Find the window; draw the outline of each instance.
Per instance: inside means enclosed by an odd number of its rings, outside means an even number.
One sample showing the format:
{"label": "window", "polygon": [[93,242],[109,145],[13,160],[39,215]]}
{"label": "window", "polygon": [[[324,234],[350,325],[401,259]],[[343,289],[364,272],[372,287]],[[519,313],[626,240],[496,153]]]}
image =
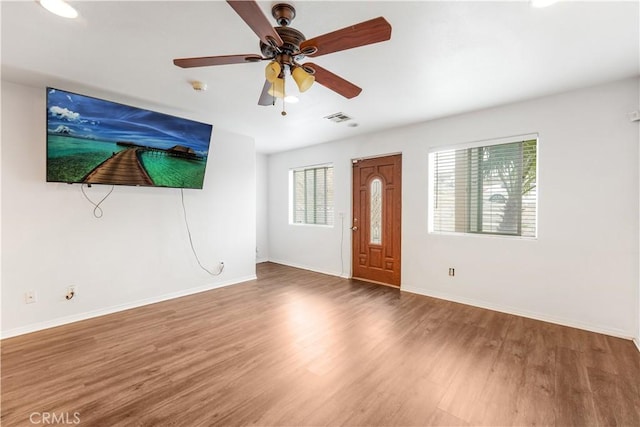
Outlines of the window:
{"label": "window", "polygon": [[292,170],[291,172],[292,180],[292,222],[299,224],[310,224],[333,225],[333,166],[323,166]]}
{"label": "window", "polygon": [[536,237],[537,209],[537,138],[530,136],[525,139],[503,141],[457,149],[436,151],[429,154],[429,160],[431,175],[430,187],[432,195],[428,230],[436,232],[457,232],[529,237]]}
{"label": "window", "polygon": [[382,244],[382,182],[380,178],[376,178],[372,180],[370,187],[370,244]]}

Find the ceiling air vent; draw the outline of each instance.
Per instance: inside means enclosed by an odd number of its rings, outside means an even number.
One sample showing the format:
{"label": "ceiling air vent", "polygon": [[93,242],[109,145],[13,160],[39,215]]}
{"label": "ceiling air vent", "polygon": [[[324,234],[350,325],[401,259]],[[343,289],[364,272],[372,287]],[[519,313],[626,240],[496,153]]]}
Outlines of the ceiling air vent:
{"label": "ceiling air vent", "polygon": [[348,116],[341,112],[339,112],[324,117],[324,118],[336,123],[344,122],[350,120],[352,120],[352,118]]}

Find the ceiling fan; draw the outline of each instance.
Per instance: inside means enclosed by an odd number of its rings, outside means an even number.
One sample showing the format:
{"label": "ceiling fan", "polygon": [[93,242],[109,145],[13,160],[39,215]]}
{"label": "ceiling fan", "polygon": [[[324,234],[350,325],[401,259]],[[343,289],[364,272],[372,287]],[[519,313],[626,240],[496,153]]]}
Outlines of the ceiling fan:
{"label": "ceiling fan", "polygon": [[255,1],[241,0],[228,0],[227,2],[260,39],[260,50],[262,55],[246,54],[173,59],[174,65],[185,68],[269,61],[265,71],[266,80],[258,102],[259,105],[274,105],[276,98],[285,98],[285,79],[289,73],[302,93],[310,88],[314,81],[349,99],[359,95],[362,89],[339,76],[313,63],[299,63],[306,57],[314,57],[389,40],[391,36],[391,26],[382,16],[309,39],[299,31],[289,26],[296,15],[296,9],[290,4],[280,3],[273,5],[271,12],[277,23],[278,27],[272,27],[268,19]]}

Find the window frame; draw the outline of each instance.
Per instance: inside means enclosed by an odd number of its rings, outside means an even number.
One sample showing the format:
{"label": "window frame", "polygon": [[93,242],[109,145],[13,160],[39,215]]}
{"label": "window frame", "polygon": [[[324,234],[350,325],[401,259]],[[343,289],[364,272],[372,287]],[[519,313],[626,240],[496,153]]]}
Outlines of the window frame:
{"label": "window frame", "polygon": [[[540,201],[539,184],[539,167],[540,139],[538,133],[531,133],[506,137],[474,141],[465,143],[430,147],[428,153],[428,233],[438,235],[492,237],[514,239],[537,240],[539,235],[539,205]],[[518,214],[518,226],[519,234],[506,233],[491,231],[471,231],[470,223],[474,220],[467,214],[465,231],[443,231],[435,230],[436,181],[435,176],[437,170],[435,154],[442,152],[467,150],[470,157],[472,149],[518,143],[522,143],[535,139],[535,200],[534,219],[531,223],[534,228],[533,236],[522,236],[522,212]],[[469,177],[472,172],[471,166],[466,172],[467,176],[465,184],[469,189],[473,186]],[[470,204],[471,197],[468,193],[466,203]],[[474,208],[479,210],[478,206],[484,205],[485,201]],[[467,206],[468,211],[475,206]],[[480,217],[475,220],[481,221]],[[480,186],[480,182],[475,184]]]}
{"label": "window frame", "polygon": [[[288,221],[289,225],[300,226],[327,227],[331,228],[335,226],[335,209],[334,196],[332,195],[331,200],[326,200],[327,196],[327,180],[326,171],[330,169],[332,174],[331,191],[334,192],[333,183],[333,177],[335,173],[335,168],[332,162],[320,164],[298,167],[289,169],[289,192]],[[296,222],[296,201],[295,172],[301,172],[314,171],[314,190],[317,189],[315,170],[325,169],[324,179],[325,201],[324,206],[326,223],[311,222],[307,222],[307,211],[306,207],[307,203],[305,203],[304,222]],[[314,210],[314,217],[317,210],[317,199],[313,201]],[[304,193],[307,194],[307,183],[305,178],[304,187]],[[313,221],[317,221],[316,217]]]}

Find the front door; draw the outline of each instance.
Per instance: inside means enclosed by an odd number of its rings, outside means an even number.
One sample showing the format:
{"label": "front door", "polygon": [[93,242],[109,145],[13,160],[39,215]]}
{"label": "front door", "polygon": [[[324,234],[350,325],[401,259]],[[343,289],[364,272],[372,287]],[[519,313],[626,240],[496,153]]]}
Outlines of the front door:
{"label": "front door", "polygon": [[354,278],[400,287],[401,255],[401,154],[390,156],[353,161],[353,238],[352,269]]}

